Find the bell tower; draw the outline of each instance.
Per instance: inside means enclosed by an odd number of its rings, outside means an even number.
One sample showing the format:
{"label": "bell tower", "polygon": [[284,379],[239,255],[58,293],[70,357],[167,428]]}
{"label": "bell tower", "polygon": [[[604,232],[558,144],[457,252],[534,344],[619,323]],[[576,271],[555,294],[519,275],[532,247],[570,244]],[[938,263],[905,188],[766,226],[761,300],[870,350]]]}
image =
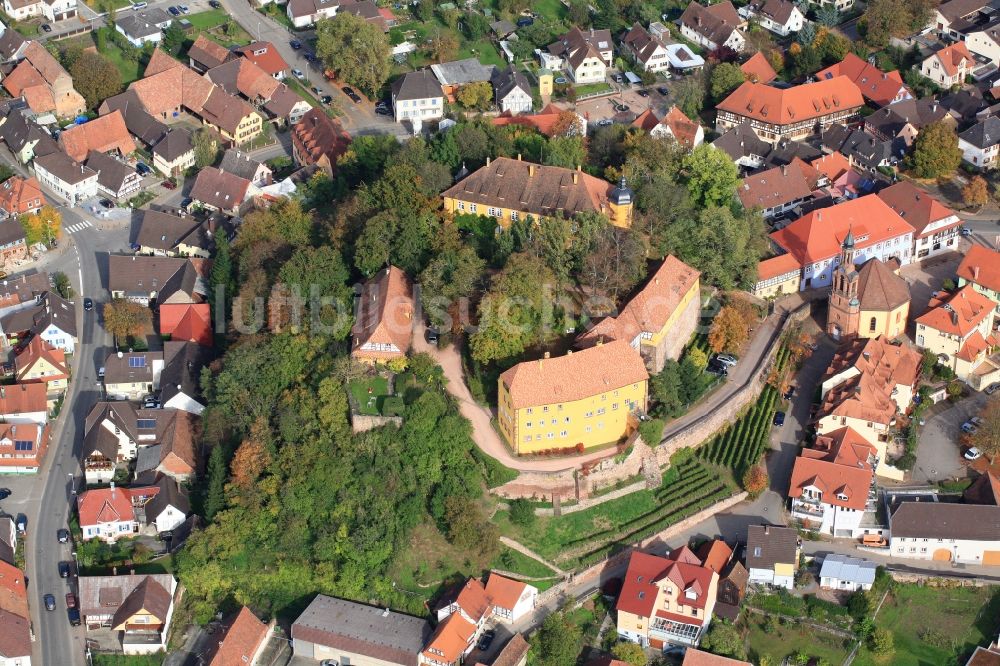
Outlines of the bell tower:
{"label": "bell tower", "polygon": [[855,243],[852,231],[850,230],[841,245],[840,263],[833,272],[831,294],[829,299],[827,333],[836,340],[849,339],[857,336],[860,324],[859,273],[855,265]]}

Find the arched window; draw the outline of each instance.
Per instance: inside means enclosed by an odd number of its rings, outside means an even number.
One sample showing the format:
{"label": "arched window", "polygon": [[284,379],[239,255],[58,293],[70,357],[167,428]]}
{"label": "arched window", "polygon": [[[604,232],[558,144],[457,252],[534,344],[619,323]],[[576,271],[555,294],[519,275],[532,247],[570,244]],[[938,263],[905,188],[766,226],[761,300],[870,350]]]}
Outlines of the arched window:
{"label": "arched window", "polygon": [[870,332],[874,332],[876,331],[877,321],[876,317],[871,317],[870,321],[870,325],[869,328]]}

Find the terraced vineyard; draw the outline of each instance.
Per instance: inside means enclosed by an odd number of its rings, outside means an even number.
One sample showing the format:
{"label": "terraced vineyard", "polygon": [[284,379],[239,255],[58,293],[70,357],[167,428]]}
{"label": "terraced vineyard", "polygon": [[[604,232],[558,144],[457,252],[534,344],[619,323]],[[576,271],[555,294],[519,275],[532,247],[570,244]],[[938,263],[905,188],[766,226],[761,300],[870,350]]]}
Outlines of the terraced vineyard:
{"label": "terraced vineyard", "polygon": [[705,461],[734,469],[739,477],[747,469],[758,462],[767,445],[778,396],[778,391],[768,384],[752,408],[734,423],[714,437],[698,450],[698,456]]}

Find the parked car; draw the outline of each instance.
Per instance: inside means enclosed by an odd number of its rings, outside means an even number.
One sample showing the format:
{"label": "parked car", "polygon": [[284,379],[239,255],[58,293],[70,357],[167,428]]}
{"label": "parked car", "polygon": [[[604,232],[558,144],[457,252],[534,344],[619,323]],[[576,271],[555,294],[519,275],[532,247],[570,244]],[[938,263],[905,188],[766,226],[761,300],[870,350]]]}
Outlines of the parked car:
{"label": "parked car", "polygon": [[617,73],[613,75],[613,79],[616,83],[621,84],[625,83],[624,82],[624,77],[619,73]]}
{"label": "parked car", "polygon": [[171,6],[168,8],[168,12],[175,17],[180,15],[180,10],[175,6]]}
{"label": "parked car", "polygon": [[428,343],[432,345],[438,345],[439,339],[439,332],[435,328],[429,327],[426,330],[425,338]]}
{"label": "parked car", "polygon": [[598,121],[597,124],[598,126],[603,127],[610,126],[614,124],[614,120],[606,118]]}
{"label": "parked car", "polygon": [[190,11],[187,5],[179,5],[178,7],[182,14],[188,14]]}
{"label": "parked car", "polygon": [[292,75],[297,78],[301,79],[305,78],[305,76],[303,72],[297,68],[293,68],[291,71]]}
{"label": "parked car", "polygon": [[102,365],[98,370],[98,377],[102,380],[105,376],[106,368]]}
{"label": "parked car", "polygon": [[650,95],[649,91],[645,89],[639,89],[638,91],[637,89],[637,94],[642,97],[649,97]]}
{"label": "parked car", "polygon": [[375,110],[376,115],[392,116],[392,112],[389,108],[385,107],[376,107]]}
{"label": "parked car", "polygon": [[347,86],[342,87],[342,92],[350,98],[353,102],[358,103],[362,101],[360,96],[351,88]]}
{"label": "parked car", "polygon": [[69,621],[72,626],[81,626],[81,616],[79,610],[76,608],[72,608],[67,611]]}
{"label": "parked car", "polygon": [[83,306],[85,310],[85,311],[89,311],[93,310],[93,308],[94,304],[92,299],[90,298],[85,298],[83,302]]}
{"label": "parked car", "polygon": [[717,375],[721,377],[726,377],[728,374],[728,367],[720,363],[710,362],[706,368],[706,372]]}
{"label": "parked car", "polygon": [[72,608],[77,608],[77,600],[74,594],[71,592],[66,594],[65,598],[66,600],[67,608],[74,609]]}
{"label": "parked car", "polygon": [[61,578],[69,578],[70,567],[69,563],[65,561],[60,561],[58,564],[58,568],[59,574]]}
{"label": "parked car", "polygon": [[23,514],[18,514],[15,522],[17,530],[22,535],[26,533],[27,525],[28,524],[27,517]]}
{"label": "parked car", "polygon": [[477,643],[477,650],[484,651],[488,650],[496,635],[495,630],[486,630],[480,637]]}
{"label": "parked car", "polygon": [[776,412],[773,418],[773,425],[779,427],[784,425],[786,413],[778,411],[780,412]]}
{"label": "parked car", "polygon": [[51,32],[52,31],[52,27],[48,24],[47,23],[41,25],[41,30],[47,33]]}
{"label": "parked car", "polygon": [[964,237],[968,237],[972,235],[972,230],[967,227],[961,227],[960,230],[960,235]]}
{"label": "parked car", "polygon": [[143,404],[144,408],[150,409],[154,409],[159,408],[160,404],[159,399],[155,397],[151,396],[144,399]]}
{"label": "parked car", "polygon": [[795,387],[791,385],[783,395],[783,399],[788,400],[790,400],[793,396],[795,391]]}
{"label": "parked car", "polygon": [[522,17],[517,20],[516,25],[519,28],[527,27],[533,25],[535,19],[528,17]]}
{"label": "parked car", "polygon": [[730,367],[737,366],[738,360],[735,356],[728,354],[716,354],[715,359],[720,362]]}
{"label": "parked car", "polygon": [[321,103],[325,105],[327,105],[331,104],[333,100],[331,96],[329,95],[323,95],[320,99]]}
{"label": "parked car", "polygon": [[659,94],[665,97],[669,95],[669,90],[665,87],[660,86],[656,89]]}
{"label": "parked car", "polygon": [[139,174],[143,176],[150,175],[152,171],[151,167],[142,162],[136,162],[136,169]]}
{"label": "parked car", "polygon": [[10,489],[8,488],[0,488],[0,500],[2,500],[8,498],[12,493]]}
{"label": "parked car", "polygon": [[70,534],[68,529],[62,528],[57,531],[57,536],[59,543],[68,543],[70,539]]}
{"label": "parked car", "polygon": [[209,6],[215,9],[219,9],[222,7],[221,3],[217,0],[209,0]]}
{"label": "parked car", "polygon": [[986,387],[984,391],[987,395],[991,395],[998,390],[1000,390],[1000,382],[995,382]]}
{"label": "parked car", "polygon": [[114,207],[114,203],[109,200],[111,199],[104,198],[99,201],[99,204],[103,207],[109,209]]}
{"label": "parked car", "polygon": [[54,595],[50,594],[46,594],[43,598],[44,604],[47,611],[54,611],[56,606],[55,605],[55,599]]}
{"label": "parked car", "polygon": [[316,86],[312,86],[311,89],[312,92],[317,95],[317,96],[322,94],[322,91]]}
{"label": "parked car", "polygon": [[302,48],[302,43],[298,40],[294,39],[289,42],[290,47],[294,50],[298,50]]}
{"label": "parked car", "polygon": [[967,460],[972,461],[976,460],[982,456],[982,452],[976,447],[970,447],[964,454],[964,458]]}
{"label": "parked car", "polygon": [[978,429],[977,425],[971,421],[967,421],[961,425],[961,429],[964,433],[969,434],[975,434]]}

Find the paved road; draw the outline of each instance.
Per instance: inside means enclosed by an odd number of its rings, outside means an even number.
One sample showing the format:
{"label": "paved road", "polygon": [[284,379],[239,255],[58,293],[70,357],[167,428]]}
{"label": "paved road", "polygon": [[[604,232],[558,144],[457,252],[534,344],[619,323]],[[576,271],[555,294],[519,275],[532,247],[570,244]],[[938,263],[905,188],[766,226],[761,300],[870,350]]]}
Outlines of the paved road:
{"label": "paved road", "polygon": [[975,392],[955,405],[941,405],[933,407],[934,414],[926,419],[926,424],[921,431],[911,481],[915,484],[933,483],[948,479],[963,478],[969,475],[969,469],[962,456],[964,448],[960,443],[962,434],[960,428],[962,423],[979,412],[989,399],[984,393]]}

